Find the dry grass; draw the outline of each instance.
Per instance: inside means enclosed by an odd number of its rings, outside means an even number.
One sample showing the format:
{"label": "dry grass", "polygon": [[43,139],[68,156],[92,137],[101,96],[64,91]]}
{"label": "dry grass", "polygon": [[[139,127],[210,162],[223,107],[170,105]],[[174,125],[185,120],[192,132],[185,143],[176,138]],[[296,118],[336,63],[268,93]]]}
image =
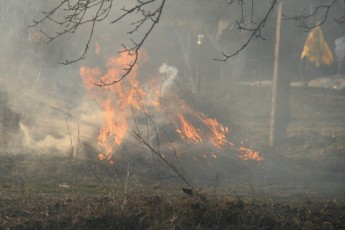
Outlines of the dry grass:
{"label": "dry grass", "polygon": [[96,189],[97,195],[69,194],[49,194],[45,193],[35,194],[14,195],[10,197],[4,197],[0,198],[1,229],[343,229],[345,225],[345,201],[321,201],[313,202],[305,200],[283,202],[222,195],[212,196],[206,194],[191,196],[182,193],[176,188],[168,191],[138,186],[132,188],[125,201],[122,193],[109,195],[102,194]]}
{"label": "dry grass", "polygon": [[[221,122],[230,121],[229,127],[234,127],[238,136],[248,138],[250,142],[256,144],[265,159],[263,162],[246,162],[242,163],[221,155],[216,159],[193,160],[193,156],[180,156],[181,163],[197,187],[192,196],[182,192],[183,183],[165,165],[146,157],[125,156],[116,162],[116,172],[112,166],[95,160],[72,160],[67,157],[1,154],[0,159],[0,229],[345,229],[345,195],[344,191],[345,165],[345,132],[344,127],[345,97],[344,92],[292,89],[291,105],[292,113],[292,122],[289,127],[289,138],[285,145],[274,151],[267,148],[270,95],[270,89],[262,87],[235,86],[215,101],[211,101],[210,117],[218,117]],[[124,189],[123,182],[127,182],[128,187]],[[132,170],[128,174],[128,164]],[[208,106],[206,99],[203,106]]]}

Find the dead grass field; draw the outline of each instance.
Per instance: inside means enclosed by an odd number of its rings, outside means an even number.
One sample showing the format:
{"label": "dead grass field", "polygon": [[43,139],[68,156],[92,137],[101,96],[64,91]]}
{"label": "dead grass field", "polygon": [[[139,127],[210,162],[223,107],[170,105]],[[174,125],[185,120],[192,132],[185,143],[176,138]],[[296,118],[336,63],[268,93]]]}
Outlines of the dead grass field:
{"label": "dead grass field", "polygon": [[269,87],[232,86],[225,92],[207,97],[203,100],[203,106],[207,106],[208,113],[233,128],[237,134],[257,148],[266,160],[262,162],[239,162],[219,154],[218,159],[194,162],[192,157],[185,156],[179,159],[196,186],[192,195],[187,194],[189,190],[181,191],[185,186],[167,166],[156,159],[138,156],[120,157],[115,167],[93,159],[76,160],[63,156],[20,154],[16,155],[0,154],[0,229],[345,229],[345,92],[320,89],[291,88],[291,111],[292,121],[288,129],[289,137],[286,144],[275,150],[267,148],[271,92]]}

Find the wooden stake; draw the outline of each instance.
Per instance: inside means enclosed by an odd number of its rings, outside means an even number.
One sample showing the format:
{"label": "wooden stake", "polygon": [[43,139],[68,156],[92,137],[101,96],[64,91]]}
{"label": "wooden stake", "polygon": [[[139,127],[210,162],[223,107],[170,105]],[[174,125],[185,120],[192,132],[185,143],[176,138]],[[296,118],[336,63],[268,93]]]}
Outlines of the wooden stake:
{"label": "wooden stake", "polygon": [[282,12],[282,2],[281,0],[278,4],[278,9],[276,27],[276,36],[275,47],[275,51],[274,58],[275,56],[274,65],[273,75],[272,90],[272,105],[271,110],[270,125],[270,129],[269,144],[271,147],[275,145],[276,139],[277,128],[276,125],[277,105],[277,98],[278,78],[279,57],[280,41],[281,22]]}

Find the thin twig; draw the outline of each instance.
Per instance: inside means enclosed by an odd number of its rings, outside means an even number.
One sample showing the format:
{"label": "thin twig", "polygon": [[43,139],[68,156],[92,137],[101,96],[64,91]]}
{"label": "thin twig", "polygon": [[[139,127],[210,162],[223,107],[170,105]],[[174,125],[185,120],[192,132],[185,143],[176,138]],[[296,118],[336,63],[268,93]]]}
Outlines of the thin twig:
{"label": "thin twig", "polygon": [[186,183],[190,188],[194,189],[194,187],[190,181],[175,167],[168,159],[167,160],[163,154],[158,152],[148,143],[135,131],[133,129],[133,132],[140,142],[142,143],[148,148],[166,164],[180,177],[180,179]]}
{"label": "thin twig", "polygon": [[223,58],[214,58],[214,60],[219,61],[226,61],[232,57],[233,57],[237,55],[249,45],[251,41],[255,38],[261,37],[262,39],[261,31],[264,26],[273,12],[275,7],[278,0],[273,0],[270,7],[266,13],[265,16],[260,22],[254,29],[250,29],[242,26],[241,24],[245,22],[242,21],[242,18],[240,21],[236,21],[239,30],[242,30],[251,31],[251,35],[250,36],[246,41],[246,42],[242,44],[242,46],[233,53],[229,55],[230,54],[226,54],[223,50],[222,53],[221,51]]}
{"label": "thin twig", "polygon": [[122,211],[127,203],[127,199],[128,183],[130,172],[130,168],[128,163],[127,165],[127,171],[125,184],[124,191],[124,198],[123,203],[121,209]]}
{"label": "thin twig", "polygon": [[80,131],[79,124],[77,121],[77,133],[78,131],[77,139],[77,143],[76,154],[75,158],[78,159],[78,157],[80,146]]}
{"label": "thin twig", "polygon": [[[70,60],[66,60],[60,64],[68,65],[79,61],[85,59],[87,53],[94,34],[95,28],[97,23],[101,22],[109,16],[113,6],[113,0],[94,0],[90,1],[78,0],[77,1],[63,0],[52,9],[42,13],[43,17],[38,20],[34,20],[32,27],[40,25],[47,21],[54,24],[58,29],[54,34],[49,34],[45,31],[41,29],[41,33],[47,37],[48,43],[69,33],[74,33],[83,26],[91,24],[91,26],[88,31],[87,39],[84,46],[83,52],[77,58]],[[132,28],[126,34],[133,35],[141,30],[144,30],[143,35],[136,41],[130,37],[129,40],[133,44],[128,47],[123,44],[123,49],[118,52],[122,53],[126,53],[134,59],[123,68],[124,72],[119,79],[115,79],[109,82],[101,82],[94,84],[101,87],[112,85],[117,83],[124,79],[133,69],[139,58],[139,51],[154,28],[159,22],[166,0],[147,0],[149,1],[136,0],[134,5],[131,5],[129,8],[125,7],[122,8],[123,14],[110,22],[110,23],[114,24],[134,14],[140,17],[138,20],[131,23]],[[92,11],[92,17],[89,16]]]}
{"label": "thin twig", "polygon": [[65,116],[65,121],[69,136],[70,140],[70,148],[68,152],[69,156],[69,158],[73,158],[74,147],[73,146],[73,142],[70,130],[69,125]]}
{"label": "thin twig", "polygon": [[[291,17],[284,15],[284,19],[289,20],[295,20],[301,22],[302,24],[300,27],[306,28],[308,30],[312,29],[325,23],[329,15],[329,12],[331,8],[335,6],[335,3],[339,0],[334,0],[328,4],[319,5],[315,7],[314,11],[308,14],[304,15],[299,15]],[[316,23],[312,25],[309,24],[304,21],[309,21],[310,18],[315,17],[321,18],[320,13],[321,15],[321,11],[325,11],[322,16],[322,19],[321,19]],[[340,16],[340,18],[338,20],[342,18]],[[335,19],[336,21],[337,23],[337,19]],[[341,21],[338,22],[341,23]]]}

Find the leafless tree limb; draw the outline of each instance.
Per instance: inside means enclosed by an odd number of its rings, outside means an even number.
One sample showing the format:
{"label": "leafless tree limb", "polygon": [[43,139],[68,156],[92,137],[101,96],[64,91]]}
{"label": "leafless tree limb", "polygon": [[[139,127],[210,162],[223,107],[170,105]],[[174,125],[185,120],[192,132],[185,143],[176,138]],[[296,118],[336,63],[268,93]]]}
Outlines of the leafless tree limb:
{"label": "leafless tree limb", "polygon": [[[223,51],[221,52],[223,57],[221,58],[214,58],[214,60],[219,61],[226,61],[232,57],[236,56],[237,55],[249,45],[253,39],[259,38],[264,39],[262,35],[262,29],[265,25],[274,11],[274,9],[278,1],[279,0],[273,0],[270,7],[269,8],[264,17],[261,21],[252,28],[248,28],[248,27],[244,25],[245,21],[244,16],[244,5],[243,0],[240,0],[239,3],[241,5],[242,13],[241,19],[236,21],[239,30],[243,30],[248,31],[251,33],[249,37],[246,41],[246,42],[242,44],[242,46],[233,53],[231,54],[227,54]],[[233,1],[228,2],[231,4]]]}
{"label": "leafless tree limb", "polygon": [[[157,127],[157,125],[153,118],[149,115],[145,106],[144,100],[142,98],[136,87],[137,95],[139,98],[141,109],[144,114],[145,118],[145,122],[147,133],[146,139],[144,139],[140,129],[135,118],[134,113],[133,107],[131,107],[132,115],[134,123],[135,130],[131,131],[135,134],[129,133],[129,134],[138,140],[147,147],[148,147],[152,154],[157,156],[175,172],[189,187],[193,189],[193,186],[189,179],[180,162],[177,155],[177,151],[175,147],[171,138],[165,133],[168,139],[177,163],[177,167],[171,162],[167,159],[164,156],[160,149],[160,136]],[[150,133],[149,120],[154,130],[157,143],[156,148],[152,147],[154,146],[149,142]]]}
{"label": "leafless tree limb", "polygon": [[[331,8],[335,6],[335,4],[340,0],[332,0],[331,2],[321,5],[316,6],[312,12],[304,14],[296,15],[292,17],[285,15],[284,14],[284,19],[291,20],[291,19],[297,21],[301,23],[300,27],[306,28],[308,30],[312,29],[325,23],[327,19],[329,16],[329,12]],[[307,21],[312,18],[314,17],[318,17],[318,22],[312,25]],[[343,23],[345,15],[340,16],[342,17],[336,18],[335,17],[335,21],[338,23]]]}
{"label": "leafless tree limb", "polygon": [[150,148],[148,149],[157,156],[166,164],[184,181],[189,187],[193,189],[194,187],[190,181],[180,172],[180,170],[168,160],[165,158],[163,154],[159,152],[155,149],[146,141],[141,137],[141,135],[134,130],[133,131],[134,135],[136,136],[138,140],[148,148]]}
{"label": "leafless tree limb", "polygon": [[127,16],[133,12],[141,13],[142,18],[131,24],[136,26],[134,29],[128,32],[129,35],[137,31],[146,23],[151,23],[148,30],[144,34],[144,35],[139,42],[134,42],[136,41],[131,40],[133,44],[131,47],[126,47],[123,43],[123,50],[119,53],[126,53],[131,56],[134,56],[134,60],[125,68],[124,67],[125,72],[120,79],[107,83],[103,83],[102,87],[103,86],[111,85],[116,83],[120,81],[124,78],[130,73],[137,62],[139,55],[139,51],[142,46],[154,28],[158,23],[164,7],[166,0],[162,0],[159,6],[152,12],[149,11],[142,8],[146,5],[157,2],[157,0],[152,0],[145,2],[138,0],[138,4],[132,8],[128,9],[123,8],[124,14],[111,23],[115,23]]}
{"label": "leafless tree limb", "polygon": [[[109,17],[115,6],[114,0],[60,0],[60,3],[51,9],[43,13],[43,17],[38,20],[34,20],[33,26],[37,26],[47,22],[53,23],[60,30],[51,34],[44,30],[40,31],[46,36],[50,42],[68,33],[75,33],[81,27],[88,25],[90,26],[82,54],[78,58],[71,60],[67,60],[61,64],[70,64],[81,60],[85,58],[95,31],[96,24]],[[140,55],[139,51],[159,21],[167,0],[130,0],[121,8],[122,14],[109,22],[115,24],[134,15],[138,18],[132,20],[131,26],[126,33],[131,37],[129,39],[130,45],[122,44],[122,49],[118,52],[127,54],[133,58],[123,69],[123,72],[119,78],[108,82],[100,81],[94,84],[101,87],[112,85],[117,83],[124,79],[132,70],[137,63]],[[238,5],[240,10],[237,20],[235,20],[238,30],[248,32],[249,36],[240,47],[230,54],[226,51],[221,51],[221,57],[213,60],[220,61],[226,61],[237,55],[249,45],[254,40],[258,38],[263,39],[262,29],[263,29],[273,13],[278,0],[271,0],[266,11],[263,16],[258,19],[254,18],[255,9],[254,0],[224,0],[223,8]],[[310,29],[316,26],[306,23],[312,17],[320,17],[320,24],[324,23],[330,15],[330,9],[335,7],[337,2],[341,2],[343,0],[329,0],[315,7],[313,12],[298,15],[291,17],[285,15],[285,19],[293,19],[301,22],[301,26]],[[337,23],[345,23],[345,14],[334,18]],[[133,38],[136,33],[140,35],[138,39]]]}
{"label": "leafless tree limb", "polygon": [[[55,32],[55,34],[51,35],[42,30],[41,31],[48,39],[48,43],[68,33],[74,33],[81,27],[87,24],[91,24],[91,28],[82,54],[78,58],[71,60],[67,60],[60,64],[70,64],[84,59],[89,48],[90,43],[93,36],[95,27],[97,22],[103,21],[108,15],[112,6],[113,0],[80,0],[76,1],[70,0],[63,0],[56,7],[51,10],[46,12],[41,12],[45,15],[39,20],[34,20],[34,24],[31,26],[36,26],[42,24],[46,21],[50,21],[62,30]],[[88,12],[92,10],[96,9],[94,16],[89,17]],[[61,20],[59,16],[63,18]]]}
{"label": "leafless tree limb", "polygon": [[[97,23],[102,21],[109,16],[109,14],[113,6],[113,0],[63,0],[54,8],[46,12],[42,12],[44,16],[38,20],[34,20],[34,24],[31,26],[37,26],[49,20],[61,30],[56,32],[52,35],[43,30],[40,31],[47,37],[49,42],[69,33],[75,33],[80,27],[91,24],[86,42],[82,53],[78,58],[71,60],[67,60],[61,64],[69,64],[80,61],[86,57],[95,29]],[[139,51],[143,44],[158,22],[162,13],[166,0],[135,0],[135,4],[128,8],[123,6],[122,10],[124,13],[111,22],[112,24],[116,23],[133,14],[139,15],[139,19],[131,24],[135,28],[133,28],[127,32],[130,36],[138,32],[142,28],[146,29],[143,35],[139,41],[130,40],[132,44],[128,48],[126,45],[122,44],[123,49],[119,52],[133,56],[132,62],[127,64],[124,68],[124,72],[120,78],[110,82],[101,82],[94,85],[102,86],[106,86],[118,83],[130,73],[137,62],[139,57]]]}

